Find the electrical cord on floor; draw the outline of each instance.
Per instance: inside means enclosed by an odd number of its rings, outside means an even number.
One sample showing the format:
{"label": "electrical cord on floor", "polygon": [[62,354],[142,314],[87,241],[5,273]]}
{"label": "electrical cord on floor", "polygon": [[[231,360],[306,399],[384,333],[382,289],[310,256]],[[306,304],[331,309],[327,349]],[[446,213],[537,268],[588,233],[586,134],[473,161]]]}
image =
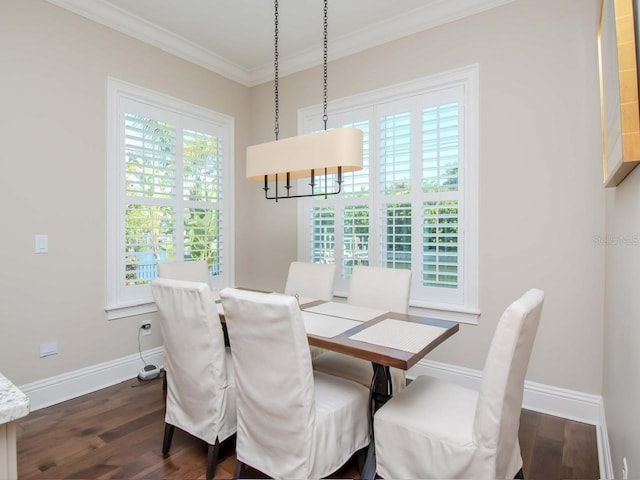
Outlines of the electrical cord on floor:
{"label": "electrical cord on floor", "polygon": [[139,355],[141,360],[144,365],[140,371],[137,378],[141,381],[148,381],[156,379],[162,377],[162,372],[156,365],[147,363],[142,354],[140,341],[141,331],[150,328],[150,322],[147,322],[139,327],[137,340],[138,342],[138,347]]}
{"label": "electrical cord on floor", "polygon": [[143,330],[143,326],[142,325],[139,327],[137,340],[138,342],[138,349],[140,358],[145,366],[148,364],[146,362],[142,355],[141,349],[141,345],[140,341],[141,331]]}

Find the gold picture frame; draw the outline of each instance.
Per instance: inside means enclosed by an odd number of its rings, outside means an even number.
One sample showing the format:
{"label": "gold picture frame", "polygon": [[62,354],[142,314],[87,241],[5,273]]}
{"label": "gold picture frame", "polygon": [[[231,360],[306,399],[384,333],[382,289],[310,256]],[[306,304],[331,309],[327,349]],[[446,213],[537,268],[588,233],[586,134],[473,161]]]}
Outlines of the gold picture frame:
{"label": "gold picture frame", "polygon": [[603,162],[603,178],[605,187],[616,187],[640,161],[640,113],[638,99],[638,84],[633,0],[602,0],[598,36],[600,91]]}

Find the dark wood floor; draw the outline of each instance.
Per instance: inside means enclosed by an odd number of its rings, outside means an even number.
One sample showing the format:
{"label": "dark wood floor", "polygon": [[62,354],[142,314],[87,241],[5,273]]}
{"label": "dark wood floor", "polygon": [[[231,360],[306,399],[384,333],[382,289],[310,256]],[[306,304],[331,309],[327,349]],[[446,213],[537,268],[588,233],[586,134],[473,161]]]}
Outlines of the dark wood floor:
{"label": "dark wood floor", "polygon": [[[20,480],[37,479],[190,479],[205,478],[206,445],[176,429],[169,457],[163,458],[161,451],[164,421],[164,400],[161,380],[142,382],[135,379],[50,407],[36,411],[17,421],[18,472]],[[522,414],[519,434],[524,465],[525,479],[599,479],[595,427],[564,419],[524,410]],[[216,472],[216,478],[232,479],[235,459],[233,442],[224,442]],[[336,473],[335,478],[359,479],[355,459]],[[259,476],[258,472],[247,471],[249,476]]]}

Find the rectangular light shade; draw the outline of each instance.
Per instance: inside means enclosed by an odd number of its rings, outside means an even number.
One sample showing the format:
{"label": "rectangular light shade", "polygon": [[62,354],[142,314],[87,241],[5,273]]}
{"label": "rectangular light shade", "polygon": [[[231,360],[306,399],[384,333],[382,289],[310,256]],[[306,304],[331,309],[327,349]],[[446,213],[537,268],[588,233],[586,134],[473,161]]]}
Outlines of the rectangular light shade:
{"label": "rectangular light shade", "polygon": [[315,170],[315,176],[324,175],[326,167],[328,175],[337,173],[340,165],[343,173],[361,170],[363,161],[363,138],[362,131],[356,128],[338,128],[329,130],[298,136],[247,147],[246,177],[250,180],[262,181],[267,174],[269,180],[274,180],[277,173],[279,181],[284,181],[288,171],[292,180],[311,176],[311,169]]}

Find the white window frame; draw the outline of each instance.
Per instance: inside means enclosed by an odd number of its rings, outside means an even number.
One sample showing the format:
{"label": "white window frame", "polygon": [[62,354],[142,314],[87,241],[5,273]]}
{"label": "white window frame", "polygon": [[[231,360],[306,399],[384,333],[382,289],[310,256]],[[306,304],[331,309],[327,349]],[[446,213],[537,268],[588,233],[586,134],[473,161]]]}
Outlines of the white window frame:
{"label": "white window frame", "polygon": [[148,105],[152,109],[159,109],[169,116],[173,114],[190,117],[195,125],[213,125],[218,132],[223,132],[220,136],[225,147],[223,154],[223,188],[226,196],[220,208],[224,219],[222,231],[224,248],[225,272],[217,278],[212,276],[211,286],[215,289],[234,284],[234,131],[234,118],[182,100],[110,77],[107,78],[107,141],[106,156],[107,228],[106,257],[106,303],[105,310],[109,320],[154,312],[157,310],[152,295],[150,285],[135,287],[136,293],[125,292],[122,280],[124,273],[124,233],[123,217],[126,203],[124,175],[124,133],[120,127],[121,119],[124,115],[122,104],[132,101]]}
{"label": "white window frame", "polygon": [[[415,297],[413,286],[410,302],[410,311],[439,318],[473,324],[477,324],[480,313],[478,272],[479,256],[478,194],[479,186],[478,164],[479,160],[478,146],[479,116],[479,66],[475,64],[408,82],[336,100],[329,103],[329,126],[333,114],[349,115],[352,111],[429,93],[433,93],[453,87],[462,87],[464,100],[461,106],[464,112],[460,128],[463,133],[462,154],[463,159],[459,169],[459,182],[461,193],[459,232],[464,238],[462,249],[459,253],[461,260],[462,298],[455,301],[427,301]],[[310,199],[298,204],[298,258],[302,261],[310,261]],[[317,130],[318,120],[322,118],[322,105],[315,105],[298,110],[298,132],[302,134]],[[337,277],[335,294],[339,297],[348,297],[348,282]],[[380,206],[379,196],[374,193],[379,179],[371,177],[370,184],[374,200],[369,202],[374,209]],[[412,227],[414,242],[423,228]],[[421,275],[413,275],[412,283],[419,285]],[[377,235],[377,231],[371,230],[370,235]],[[397,201],[404,203],[405,199],[399,197]],[[336,227],[336,238],[340,228]]]}

